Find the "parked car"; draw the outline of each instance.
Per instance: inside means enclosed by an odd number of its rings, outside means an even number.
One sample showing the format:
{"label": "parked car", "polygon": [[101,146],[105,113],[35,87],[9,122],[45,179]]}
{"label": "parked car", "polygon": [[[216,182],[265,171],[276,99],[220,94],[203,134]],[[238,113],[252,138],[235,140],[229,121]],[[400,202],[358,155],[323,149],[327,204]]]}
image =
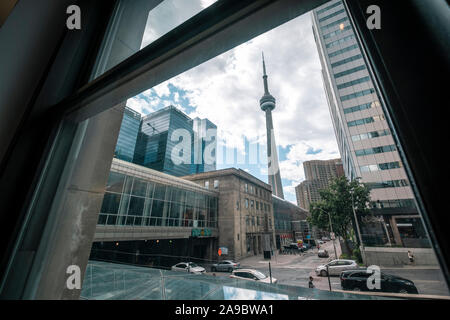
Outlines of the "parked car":
{"label": "parked car", "polygon": [[367,278],[372,274],[367,272],[364,268],[363,270],[355,270],[345,271],[341,273],[340,277],[341,283],[341,287],[343,290],[366,291],[384,292],[403,293],[418,294],[418,291],[414,283],[410,280],[396,276],[387,274],[381,272],[380,277],[380,289],[369,289],[367,285]]}
{"label": "parked car", "polygon": [[358,265],[355,260],[339,259],[335,259],[337,260],[333,260],[326,264],[318,266],[315,270],[316,274],[322,276],[327,276],[327,267],[328,265],[328,270],[330,275],[340,275],[342,271],[353,270],[360,269]]}
{"label": "parked car", "polygon": [[218,271],[226,271],[231,272],[236,269],[240,267],[240,263],[235,262],[230,260],[224,260],[212,265],[211,267],[211,271],[213,272]]}
{"label": "parked car", "polygon": [[[232,278],[247,280],[256,281],[266,283],[271,283],[270,277],[267,276],[261,272],[257,270],[253,269],[236,269],[238,270],[233,270],[231,275],[229,276]],[[272,277],[272,283],[277,283],[277,279]]]}
{"label": "parked car", "polygon": [[322,240],[326,242],[326,241],[330,241],[330,238],[326,237],[322,237]]}
{"label": "parked car", "polygon": [[328,258],[329,256],[328,251],[324,249],[320,249],[318,252],[318,257],[324,258]]}
{"label": "parked car", "polygon": [[206,272],[205,268],[202,267],[192,262],[181,262],[171,267],[171,270],[176,271],[180,271],[189,272],[195,274],[201,274]]}

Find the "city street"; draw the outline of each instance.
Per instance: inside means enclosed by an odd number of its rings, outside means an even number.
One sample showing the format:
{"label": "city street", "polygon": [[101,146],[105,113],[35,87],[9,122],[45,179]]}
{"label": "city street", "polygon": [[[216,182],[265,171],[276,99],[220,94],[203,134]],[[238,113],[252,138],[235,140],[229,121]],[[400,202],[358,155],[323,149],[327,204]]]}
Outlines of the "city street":
{"label": "city street", "polygon": [[[300,255],[286,255],[276,254],[270,261],[272,276],[277,279],[280,284],[308,287],[309,275],[314,277],[313,283],[317,289],[329,290],[328,278],[317,276],[314,271],[317,266],[325,263],[334,259],[334,251],[332,241],[329,241],[321,246],[328,251],[330,256],[329,258],[319,258],[317,255],[317,249],[308,250],[307,252]],[[402,277],[413,281],[418,289],[420,294],[435,295],[449,295],[444,280],[440,271],[437,267],[399,267],[381,268],[382,272]],[[265,260],[262,255],[257,255],[240,260],[241,268],[250,268],[258,270],[269,276],[269,262]],[[330,279],[332,290],[341,290],[340,281],[339,277],[333,276]],[[336,241],[337,256],[341,254],[338,242]],[[226,273],[216,272],[217,275],[228,274]]]}

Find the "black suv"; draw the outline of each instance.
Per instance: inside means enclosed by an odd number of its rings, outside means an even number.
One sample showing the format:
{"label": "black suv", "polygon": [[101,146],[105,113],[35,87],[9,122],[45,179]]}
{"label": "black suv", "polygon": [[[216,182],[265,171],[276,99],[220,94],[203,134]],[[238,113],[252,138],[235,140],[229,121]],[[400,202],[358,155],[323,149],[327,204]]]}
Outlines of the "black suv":
{"label": "black suv", "polygon": [[381,273],[380,285],[380,289],[369,289],[367,285],[367,280],[373,273],[367,273],[365,269],[361,270],[357,270],[343,271],[340,276],[342,290],[365,291],[384,292],[403,293],[407,293],[418,294],[418,291],[413,282],[407,279],[402,278],[397,276]]}

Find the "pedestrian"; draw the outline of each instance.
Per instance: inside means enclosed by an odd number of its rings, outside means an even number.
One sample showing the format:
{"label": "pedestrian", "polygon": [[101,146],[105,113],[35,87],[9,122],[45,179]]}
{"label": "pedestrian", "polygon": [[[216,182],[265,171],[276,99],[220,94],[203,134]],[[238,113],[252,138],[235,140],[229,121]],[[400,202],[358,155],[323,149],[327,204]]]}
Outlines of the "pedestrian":
{"label": "pedestrian", "polygon": [[314,284],[313,283],[313,277],[311,276],[310,275],[308,284],[309,288],[315,288]]}
{"label": "pedestrian", "polygon": [[408,257],[409,261],[411,264],[414,263],[414,255],[410,252],[412,251],[408,250]]}

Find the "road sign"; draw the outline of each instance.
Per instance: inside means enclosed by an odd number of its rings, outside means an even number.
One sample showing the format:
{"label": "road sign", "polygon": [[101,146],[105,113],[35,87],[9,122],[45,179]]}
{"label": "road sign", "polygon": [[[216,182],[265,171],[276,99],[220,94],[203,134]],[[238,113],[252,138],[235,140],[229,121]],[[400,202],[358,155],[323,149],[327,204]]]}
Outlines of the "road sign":
{"label": "road sign", "polygon": [[221,256],[222,252],[222,251],[219,247],[218,251],[218,255]]}

